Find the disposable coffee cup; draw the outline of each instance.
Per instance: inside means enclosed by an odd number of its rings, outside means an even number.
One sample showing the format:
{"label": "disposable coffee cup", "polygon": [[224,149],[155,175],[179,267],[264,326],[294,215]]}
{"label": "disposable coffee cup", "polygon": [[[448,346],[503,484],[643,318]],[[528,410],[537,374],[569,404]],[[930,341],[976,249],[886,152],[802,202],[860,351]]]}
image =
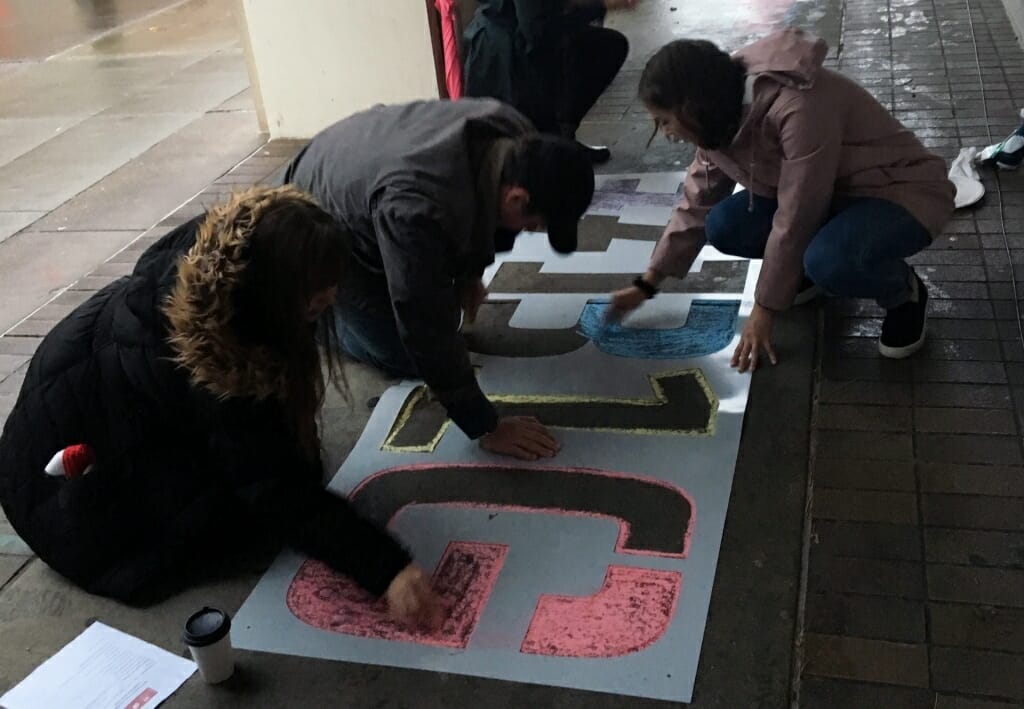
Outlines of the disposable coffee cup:
{"label": "disposable coffee cup", "polygon": [[230,634],[231,621],[229,616],[221,610],[209,607],[205,607],[188,618],[185,624],[183,638],[204,680],[211,685],[225,681],[233,674],[234,664]]}

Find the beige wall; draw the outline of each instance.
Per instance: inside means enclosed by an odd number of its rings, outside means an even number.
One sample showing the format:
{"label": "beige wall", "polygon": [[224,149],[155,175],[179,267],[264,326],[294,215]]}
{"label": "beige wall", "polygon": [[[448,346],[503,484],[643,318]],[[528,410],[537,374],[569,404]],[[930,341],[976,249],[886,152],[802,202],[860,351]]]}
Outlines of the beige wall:
{"label": "beige wall", "polygon": [[1019,43],[1024,47],[1024,0],[1003,0],[1006,9],[1009,16]]}
{"label": "beige wall", "polygon": [[437,97],[438,91],[425,0],[239,0],[247,54],[261,122],[274,138],[308,138],[326,125],[371,105]]}

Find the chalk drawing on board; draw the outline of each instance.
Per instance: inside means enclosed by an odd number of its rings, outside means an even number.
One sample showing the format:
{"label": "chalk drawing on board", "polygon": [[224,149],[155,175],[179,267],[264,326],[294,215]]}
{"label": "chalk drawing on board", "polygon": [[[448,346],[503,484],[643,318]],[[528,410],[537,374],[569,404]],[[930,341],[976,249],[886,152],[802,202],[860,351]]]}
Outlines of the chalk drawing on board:
{"label": "chalk drawing on board", "polygon": [[594,595],[581,597],[547,594],[540,597],[521,649],[522,653],[580,658],[611,658],[641,651],[656,642],[664,633],[674,616],[682,584],[682,574],[677,571],[611,565],[608,569],[601,587]]}
{"label": "chalk drawing on board", "polygon": [[[655,478],[590,469],[549,467],[422,464],[383,470],[367,478],[350,495],[351,502],[370,517],[390,526],[407,507],[482,509],[502,513],[525,513],[609,519],[619,527],[614,553],[654,558],[686,558],[696,514],[691,497],[677,486]],[[443,600],[447,618],[437,632],[416,631],[397,625],[388,617],[383,604],[319,561],[304,561],[288,585],[286,601],[290,612],[303,623],[321,630],[361,637],[465,650],[493,590],[508,551],[508,545],[453,541],[445,549],[432,579]],[[655,641],[670,623],[682,577],[677,571],[610,565],[598,592],[584,596],[540,595],[521,652],[576,657],[612,657],[637,651]],[[577,629],[556,640],[554,633],[572,621]]]}
{"label": "chalk drawing on board", "polygon": [[616,322],[606,322],[605,312],[608,302],[592,301],[586,305],[580,319],[580,329],[602,352],[621,357],[652,359],[688,359],[710,355],[727,347],[733,341],[736,330],[740,304],[739,300],[695,300],[691,303],[685,324],[675,328],[632,328]]}
{"label": "chalk drawing on board", "polygon": [[677,204],[682,193],[682,181],[678,182],[675,191],[671,193],[638,191],[642,179],[636,178],[624,178],[626,179],[605,180],[596,186],[592,202],[588,210],[589,214],[604,215],[620,215],[627,207],[657,207],[669,210]]}
{"label": "chalk drawing on board", "polygon": [[650,328],[634,327],[606,321],[607,301],[590,301],[586,303],[575,328],[541,328],[515,327],[510,324],[521,300],[503,300],[485,301],[480,307],[476,322],[463,332],[468,349],[477,354],[507,357],[548,357],[567,354],[584,346],[588,340],[593,341],[600,351],[616,356],[650,359],[690,359],[714,353],[728,346],[735,334],[740,304],[739,300],[694,299],[688,308],[686,321],[680,326],[668,328],[654,327]]}
{"label": "chalk drawing on board", "polygon": [[473,353],[511,357],[546,357],[564,354],[574,351],[586,344],[587,340],[575,327],[557,329],[553,328],[529,328],[511,327],[510,322],[521,300],[487,300],[481,306],[471,329],[464,329],[464,335],[468,349]]}
{"label": "chalk drawing on board", "polygon": [[[547,487],[603,489],[600,500],[635,498],[637,490],[625,479],[606,480],[598,486],[587,477],[534,478],[493,469],[510,465],[453,430],[419,452],[381,450],[419,382],[404,382],[384,392],[358,442],[328,487],[372,517],[393,515],[390,528],[422,565],[439,577],[450,548],[459,543],[507,549],[497,575],[481,567],[480,575],[491,589],[485,603],[472,606],[473,625],[451,626],[444,639],[385,639],[323,629],[299,619],[283,601],[308,559],[290,549],[282,552],[233,619],[233,643],[245,649],[563,687],[682,702],[692,699],[750,381],[728,368],[728,349],[687,359],[640,359],[613,355],[585,343],[579,320],[587,302],[624,286],[649,263],[654,234],[668,222],[681,174],[597,176],[598,188],[626,195],[597,203],[608,216],[589,225],[593,235],[582,234],[590,251],[561,257],[548,249],[544,235],[526,234],[484,274],[493,298],[519,302],[508,328],[572,332],[570,341],[585,344],[563,354],[526,358],[478,354],[483,391],[519,395],[527,400],[543,395],[650,401],[650,374],[699,368],[716,397],[713,424],[707,435],[636,435],[583,428],[559,428],[557,467],[612,471],[669,483],[693,501],[682,555],[680,549],[683,504],[656,499],[641,514],[577,500],[563,513],[528,507],[545,503],[538,495]],[[679,326],[694,300],[740,300],[737,330],[750,314],[760,263],[734,259],[733,270],[713,263],[729,259],[705,247],[685,281],[669,283],[673,292],[652,302],[626,324],[636,329]],[[644,622],[624,621],[634,632],[594,624],[625,607],[644,609]],[[474,494],[495,493],[479,504],[452,494],[461,487]],[[444,433],[444,410],[438,419],[418,432]],[[516,476],[531,495],[517,499]],[[495,290],[492,279],[502,267],[507,269],[496,284],[510,291]],[[377,476],[398,466],[420,470]],[[424,495],[436,501],[428,504],[404,504]],[[612,405],[600,416],[624,418]],[[580,642],[557,641],[562,632],[578,637]],[[610,641],[602,649],[591,641],[598,635]],[[653,199],[628,191],[662,194]],[[663,530],[650,543],[652,527]],[[566,348],[566,342],[538,347]]]}
{"label": "chalk drawing on board", "polygon": [[577,252],[606,252],[614,239],[620,239],[655,243],[662,234],[662,226],[626,224],[613,217],[588,214],[579,223],[577,239]]}
{"label": "chalk drawing on board", "polygon": [[[539,262],[521,262],[503,261],[487,286],[491,292],[504,294],[523,293],[610,293],[628,284],[621,273],[592,273],[548,272],[541,270],[544,264]],[[664,282],[661,287],[662,293],[742,293],[747,279],[748,261],[734,260],[706,260],[697,264],[701,270],[690,272],[685,279],[672,279]]]}
{"label": "chalk drawing on board", "polygon": [[[617,523],[619,531],[615,547],[615,553],[682,559],[686,557],[695,520],[695,509],[691,496],[678,486],[655,478],[585,468],[517,466],[513,465],[495,466],[438,463],[403,466],[380,471],[366,478],[350,495],[350,500],[364,513],[381,523],[390,525],[403,509],[412,506],[449,506],[607,518]],[[659,515],[649,514],[658,509]]]}
{"label": "chalk drawing on board", "polygon": [[[583,395],[557,395],[487,394],[501,416],[533,415],[548,427],[646,435],[688,435],[703,436],[713,434],[718,400],[700,369],[685,369],[647,376],[654,396],[647,398],[617,398]],[[433,452],[451,423],[441,404],[431,397],[426,385],[420,385],[409,394],[381,446],[381,451],[398,452]]]}
{"label": "chalk drawing on board", "polygon": [[499,574],[507,551],[507,545],[454,541],[448,545],[432,577],[432,586],[441,598],[446,618],[441,628],[433,632],[402,626],[391,619],[382,600],[375,599],[347,577],[332,570],[320,561],[305,561],[288,587],[286,604],[292,614],[306,624],[318,629],[375,639],[408,642],[458,649],[465,649]]}

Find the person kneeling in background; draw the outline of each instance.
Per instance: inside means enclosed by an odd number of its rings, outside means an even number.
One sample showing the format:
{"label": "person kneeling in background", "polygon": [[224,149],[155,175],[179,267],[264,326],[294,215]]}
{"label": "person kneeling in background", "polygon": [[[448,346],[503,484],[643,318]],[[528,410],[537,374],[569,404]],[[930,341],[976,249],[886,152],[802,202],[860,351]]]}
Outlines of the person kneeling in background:
{"label": "person kneeling in background", "polygon": [[[925,284],[904,260],[928,246],[952,216],[954,191],[943,159],[931,153],[862,86],[822,66],[827,49],[825,43],[792,28],[768,36],[731,56],[704,40],[677,40],[661,48],[648,63],[640,80],[639,97],[669,140],[692,142],[699,148],[685,178],[683,197],[656,247],[648,269],[632,286],[613,293],[609,317],[620,317],[654,296],[663,278],[685,276],[705,241],[728,255],[763,260],[752,309],[731,362],[742,371],[756,368],[762,349],[775,364],[771,335],[774,314],[811,298],[818,288],[837,296],[874,299],[886,312],[879,341],[880,354],[892,358],[908,357],[924,345],[928,296]],[[737,182],[746,189],[733,195]]]}

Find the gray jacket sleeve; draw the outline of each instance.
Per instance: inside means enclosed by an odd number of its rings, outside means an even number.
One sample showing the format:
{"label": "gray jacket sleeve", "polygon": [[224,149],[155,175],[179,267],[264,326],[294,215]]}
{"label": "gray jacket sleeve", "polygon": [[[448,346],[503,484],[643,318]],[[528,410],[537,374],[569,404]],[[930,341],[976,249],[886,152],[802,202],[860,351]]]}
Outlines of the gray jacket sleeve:
{"label": "gray jacket sleeve", "polygon": [[461,310],[458,298],[452,247],[446,234],[442,213],[430,199],[409,190],[389,189],[378,199],[374,217],[375,227],[399,335],[419,374],[445,407],[451,419],[472,440],[493,431],[498,419],[496,410],[480,389],[463,338],[458,331]]}

